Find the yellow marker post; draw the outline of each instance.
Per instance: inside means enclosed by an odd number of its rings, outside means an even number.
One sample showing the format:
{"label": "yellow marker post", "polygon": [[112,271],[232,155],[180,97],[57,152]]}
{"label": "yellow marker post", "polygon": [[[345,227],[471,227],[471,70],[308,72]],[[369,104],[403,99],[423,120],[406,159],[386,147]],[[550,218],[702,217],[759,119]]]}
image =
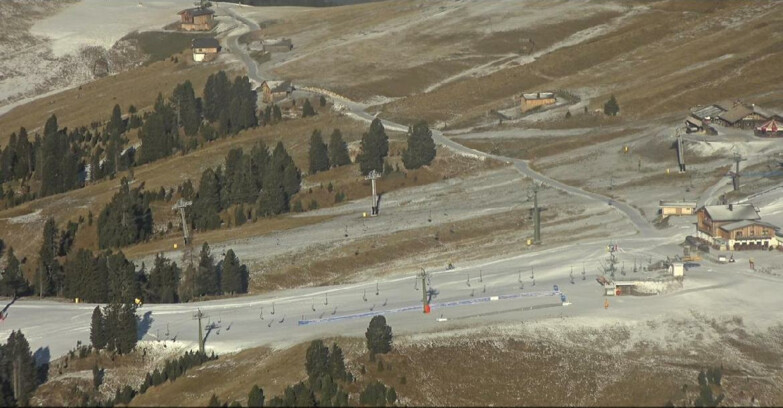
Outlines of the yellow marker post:
{"label": "yellow marker post", "polygon": [[177,249],[178,248],[178,244],[175,243],[173,246],[174,249]]}
{"label": "yellow marker post", "polygon": [[604,306],[605,309],[608,309],[609,305],[609,303],[608,299],[605,299]]}

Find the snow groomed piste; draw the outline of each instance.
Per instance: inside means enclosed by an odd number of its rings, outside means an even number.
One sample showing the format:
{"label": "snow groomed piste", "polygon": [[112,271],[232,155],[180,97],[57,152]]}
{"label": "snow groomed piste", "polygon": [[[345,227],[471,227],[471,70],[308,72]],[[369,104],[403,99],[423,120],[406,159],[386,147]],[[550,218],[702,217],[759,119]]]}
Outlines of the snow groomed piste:
{"label": "snow groomed piste", "polygon": [[[521,293],[492,296],[471,299],[467,299],[431,304],[430,310],[459,306],[468,306],[486,303],[494,301],[517,299],[527,297],[539,297],[560,296],[561,303],[565,306],[569,304],[564,293],[560,291],[556,284],[552,291],[526,292]],[[403,312],[414,311],[422,311],[422,305],[413,305],[400,308],[344,315],[318,319],[313,319],[299,320],[298,325],[300,326],[341,321]]]}

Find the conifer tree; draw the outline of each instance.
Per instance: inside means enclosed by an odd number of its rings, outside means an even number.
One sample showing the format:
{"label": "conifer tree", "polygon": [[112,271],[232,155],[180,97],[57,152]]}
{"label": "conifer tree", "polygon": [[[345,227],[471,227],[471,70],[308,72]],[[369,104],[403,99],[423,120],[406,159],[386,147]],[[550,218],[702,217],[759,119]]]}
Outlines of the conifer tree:
{"label": "conifer tree", "polygon": [[[13,396],[18,406],[28,406],[30,397],[38,385],[37,372],[34,359],[31,352],[28,342],[21,331],[12,331],[4,348],[4,364],[7,368],[4,370],[12,370],[13,365],[17,365],[17,377],[19,394]],[[9,373],[8,378],[14,375]]]}
{"label": "conifer tree", "polygon": [[214,170],[207,168],[202,174],[198,194],[193,204],[192,218],[194,226],[199,229],[213,229],[220,226],[220,219],[218,214],[221,210],[221,201],[220,194],[221,188],[219,180]]}
{"label": "conifer tree", "polygon": [[383,160],[388,154],[388,137],[382,124],[380,119],[376,118],[371,123],[369,131],[363,135],[361,142],[361,152],[357,157],[362,174],[369,174],[370,171],[374,170],[378,172],[383,172]]}
{"label": "conifer tree", "polygon": [[121,116],[122,116],[121,110],[119,105],[115,104],[114,108],[113,108],[110,120],[107,126],[107,132],[111,134],[116,132],[117,134],[121,134],[125,132],[125,128],[124,123]]}
{"label": "conifer tree", "polygon": [[322,340],[313,340],[307,350],[305,367],[311,384],[315,384],[316,380],[329,372],[329,349],[324,345]]}
{"label": "conifer tree", "polygon": [[255,384],[251,389],[248,395],[248,408],[259,408],[264,407],[264,394],[262,389]]}
{"label": "conifer tree", "polygon": [[391,351],[392,337],[392,328],[386,324],[385,316],[379,315],[373,317],[371,320],[365,335],[367,342],[367,346],[371,356],[387,353]]}
{"label": "conifer tree", "polygon": [[404,164],[407,169],[416,169],[431,163],[435,156],[436,152],[435,144],[430,130],[425,122],[421,121],[416,124],[409,131],[407,143],[409,147],[403,152],[402,159]]}
{"label": "conifer tree", "polygon": [[151,302],[156,303],[178,303],[178,291],[181,272],[178,266],[173,262],[159,254],[155,258],[153,270],[151,270],[148,284],[151,295]]}
{"label": "conifer tree", "polygon": [[305,99],[305,101],[302,108],[302,117],[304,118],[309,117],[317,115],[316,114],[309,100],[310,99]]}
{"label": "conifer tree", "polygon": [[207,407],[211,407],[210,408],[214,407],[218,408],[222,406],[221,405],[216,395],[213,393],[207,405]]}
{"label": "conifer tree", "polygon": [[225,257],[222,263],[221,284],[221,288],[223,293],[231,294],[242,293],[246,292],[246,286],[243,281],[243,269],[239,260],[232,249],[229,249],[226,253]]}
{"label": "conifer tree", "polygon": [[51,216],[44,224],[42,244],[39,253],[39,257],[38,266],[36,270],[35,292],[42,296],[49,296],[56,295],[62,287],[61,267],[56,258],[58,245],[57,228],[54,220]]}
{"label": "conifer tree", "polygon": [[604,105],[604,111],[605,115],[612,116],[616,116],[619,112],[620,108],[618,103],[614,95],[612,94],[610,98]]}
{"label": "conifer tree", "polygon": [[176,86],[172,95],[171,100],[175,107],[179,111],[180,125],[182,126],[186,135],[193,136],[197,134],[199,129],[201,120],[198,104],[192,84],[188,79],[185,82]]}
{"label": "conifer tree", "polygon": [[329,356],[328,367],[328,371],[333,378],[339,380],[345,380],[347,376],[347,373],[344,360],[344,356],[341,348],[335,343],[333,343]]}
{"label": "conifer tree", "polygon": [[24,278],[19,262],[14,253],[13,247],[9,247],[6,257],[6,268],[0,279],[0,295],[4,296],[13,297],[26,293],[29,288],[27,281]]}
{"label": "conifer tree", "polygon": [[324,171],[329,169],[329,159],[326,146],[323,141],[320,130],[317,129],[313,131],[310,139],[309,158],[309,170],[310,174],[315,174],[320,171]]}
{"label": "conifer tree", "polygon": [[213,256],[211,255],[210,248],[207,242],[204,242],[199,257],[197,276],[197,293],[199,296],[206,295],[215,295],[220,293],[220,282],[218,273]]}
{"label": "conifer tree", "polygon": [[100,306],[96,306],[93,312],[91,321],[90,332],[90,337],[91,343],[94,348],[99,350],[105,348],[107,343],[105,327],[104,317],[102,312]]}
{"label": "conifer tree", "polygon": [[331,165],[335,167],[351,164],[351,160],[348,152],[347,145],[344,141],[341,133],[339,129],[334,129],[331,135],[328,147],[329,159]]}

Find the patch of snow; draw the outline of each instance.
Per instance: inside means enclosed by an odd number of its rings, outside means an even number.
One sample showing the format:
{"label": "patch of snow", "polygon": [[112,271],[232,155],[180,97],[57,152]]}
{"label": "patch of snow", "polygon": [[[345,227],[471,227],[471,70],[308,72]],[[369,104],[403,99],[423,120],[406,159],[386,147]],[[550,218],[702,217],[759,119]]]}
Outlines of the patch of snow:
{"label": "patch of snow", "polygon": [[33,222],[38,221],[41,217],[41,208],[31,213],[19,216],[14,217],[6,218],[7,222],[11,224],[21,224]]}

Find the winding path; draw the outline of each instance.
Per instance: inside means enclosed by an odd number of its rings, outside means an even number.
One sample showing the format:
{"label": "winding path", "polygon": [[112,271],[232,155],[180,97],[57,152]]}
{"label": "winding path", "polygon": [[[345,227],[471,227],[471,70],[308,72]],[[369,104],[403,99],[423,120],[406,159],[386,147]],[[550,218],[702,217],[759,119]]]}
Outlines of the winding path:
{"label": "winding path", "polygon": [[[600,194],[590,192],[574,186],[567,185],[537,172],[530,168],[528,161],[524,160],[491,154],[473,149],[460,144],[444,136],[441,131],[433,129],[432,132],[435,142],[461,154],[465,154],[477,157],[490,158],[511,164],[522,174],[537,182],[562,191],[611,205],[627,217],[643,237],[651,237],[659,235],[652,225],[634,208],[625,203]],[[237,55],[247,67],[249,78],[260,83],[267,79],[261,77],[256,63],[249,55],[246,49],[238,44],[238,36],[234,35],[228,38],[231,53]],[[366,112],[367,106],[345,98],[332,95],[326,95],[345,107],[345,113],[356,119],[370,122],[376,117]],[[258,29],[258,24],[236,14],[233,10],[226,8],[228,14],[251,29]],[[384,127],[403,132],[407,131],[408,126],[386,120],[382,120]],[[303,91],[304,92],[319,95],[324,94],[313,90]]]}

